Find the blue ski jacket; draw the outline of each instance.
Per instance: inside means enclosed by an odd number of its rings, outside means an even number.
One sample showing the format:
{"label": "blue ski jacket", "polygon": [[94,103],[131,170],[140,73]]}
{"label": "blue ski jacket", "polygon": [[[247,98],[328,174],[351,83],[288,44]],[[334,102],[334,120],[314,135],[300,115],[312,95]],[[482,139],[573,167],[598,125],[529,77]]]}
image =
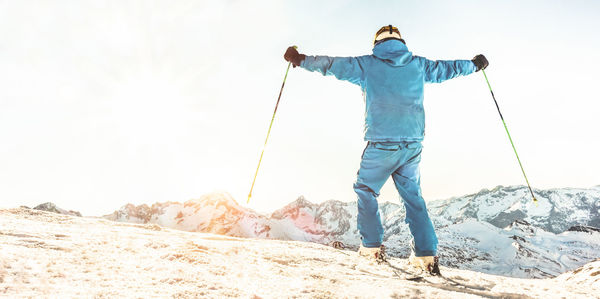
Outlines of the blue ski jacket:
{"label": "blue ski jacket", "polygon": [[398,40],[389,40],[376,45],[373,49],[374,54],[354,57],[307,56],[299,66],[310,71],[317,71],[324,75],[334,75],[337,79],[348,81],[361,87],[366,105],[365,110],[365,140],[375,142],[407,142],[422,141],[424,137],[425,119],[423,104],[424,83],[438,83],[458,76],[472,74],[477,68],[471,60],[437,61],[432,61],[423,57],[415,56],[409,51],[405,44]]}

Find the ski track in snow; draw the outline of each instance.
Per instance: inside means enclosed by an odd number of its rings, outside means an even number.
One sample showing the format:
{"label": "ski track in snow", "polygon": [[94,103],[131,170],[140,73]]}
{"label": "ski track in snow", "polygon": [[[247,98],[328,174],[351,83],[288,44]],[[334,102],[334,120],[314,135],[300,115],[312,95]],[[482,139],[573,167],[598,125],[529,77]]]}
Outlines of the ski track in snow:
{"label": "ski track in snow", "polygon": [[[390,266],[377,264],[358,256],[355,252],[338,250],[325,246],[307,242],[236,238],[211,234],[187,232],[164,228],[154,224],[134,224],[113,222],[105,219],[77,217],[23,208],[13,209],[0,209],[0,296],[13,298],[17,297],[138,298],[162,297],[183,298],[225,298],[230,297],[255,298],[484,298],[592,298],[600,294],[600,261],[593,262],[577,270],[552,279],[522,279],[490,275],[472,271],[440,267],[444,277],[428,277],[422,282],[399,279]],[[389,260],[400,276],[405,270],[406,260],[393,258]]]}

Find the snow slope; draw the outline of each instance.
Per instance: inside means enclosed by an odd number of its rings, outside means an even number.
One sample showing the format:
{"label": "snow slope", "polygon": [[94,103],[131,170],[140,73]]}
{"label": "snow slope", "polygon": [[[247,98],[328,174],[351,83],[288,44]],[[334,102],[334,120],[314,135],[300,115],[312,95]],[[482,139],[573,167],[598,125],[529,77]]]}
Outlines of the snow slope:
{"label": "snow slope", "polygon": [[[212,234],[188,232],[168,229],[154,224],[140,224],[122,223],[100,219],[70,216],[23,208],[13,209],[0,209],[0,297],[50,297],[139,298],[162,297],[185,298],[228,298],[232,297],[253,298],[401,298],[405,297],[438,298],[598,298],[600,263],[596,261],[553,279],[518,279],[444,267],[440,268],[445,278],[429,277],[425,282],[416,282],[397,278],[390,267],[376,264],[360,257],[353,251],[341,251],[316,243],[257,239],[244,239]],[[391,263],[401,271],[406,268],[404,259],[392,258]]]}

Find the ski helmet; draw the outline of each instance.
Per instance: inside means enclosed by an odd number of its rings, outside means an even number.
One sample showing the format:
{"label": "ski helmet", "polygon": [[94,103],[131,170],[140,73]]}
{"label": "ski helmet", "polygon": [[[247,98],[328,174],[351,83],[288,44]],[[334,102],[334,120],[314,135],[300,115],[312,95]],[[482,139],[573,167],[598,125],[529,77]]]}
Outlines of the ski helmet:
{"label": "ski helmet", "polygon": [[398,28],[391,26],[393,25],[387,25],[389,26],[384,26],[380,29],[379,29],[375,35],[374,41],[374,45],[378,44],[378,43],[392,39],[396,39],[399,40],[405,44],[405,42],[402,38]]}

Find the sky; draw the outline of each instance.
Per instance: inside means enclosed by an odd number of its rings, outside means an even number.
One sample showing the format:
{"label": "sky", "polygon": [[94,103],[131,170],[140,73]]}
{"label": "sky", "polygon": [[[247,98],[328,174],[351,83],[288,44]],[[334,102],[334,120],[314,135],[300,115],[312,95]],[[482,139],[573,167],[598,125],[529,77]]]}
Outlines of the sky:
{"label": "sky", "polygon": [[[49,201],[87,215],[108,214],[127,203],[135,204],[189,200],[210,192],[225,191],[245,205],[287,64],[282,57],[288,45],[297,45],[300,52],[309,55],[355,56],[371,54],[374,32],[388,23],[398,27],[413,54],[433,59],[470,59],[481,52],[491,62],[486,72],[533,188],[590,187],[600,184],[600,121],[597,116],[600,106],[596,88],[600,66],[600,4],[596,1],[403,1],[66,1],[37,1],[0,1],[0,207],[32,206]],[[296,67],[289,73],[249,207],[266,214],[302,196],[316,204],[327,200],[354,201],[353,185],[362,153],[364,105],[360,87]],[[425,200],[446,199],[501,185],[526,184],[481,72],[425,87],[426,134],[421,166],[421,184]],[[380,201],[400,201],[390,179],[381,192]]]}

